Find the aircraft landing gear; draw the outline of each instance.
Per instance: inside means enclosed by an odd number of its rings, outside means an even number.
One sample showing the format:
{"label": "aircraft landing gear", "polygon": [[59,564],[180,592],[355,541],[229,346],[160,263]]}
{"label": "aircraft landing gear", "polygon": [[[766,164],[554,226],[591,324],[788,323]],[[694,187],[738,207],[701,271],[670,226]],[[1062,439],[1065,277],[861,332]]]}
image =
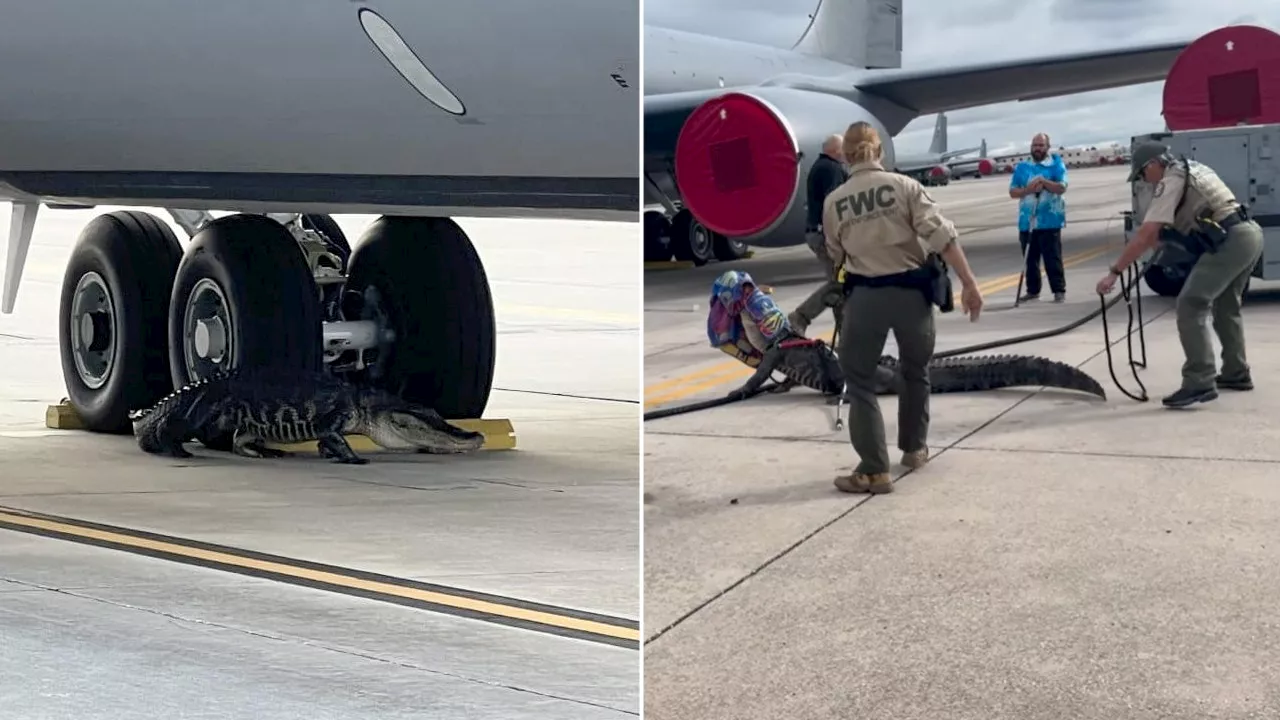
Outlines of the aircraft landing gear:
{"label": "aircraft landing gear", "polygon": [[665,262],[672,259],[672,251],[668,242],[664,242],[664,238],[670,238],[671,228],[671,223],[660,211],[647,211],[643,213],[644,251],[644,262]]}
{"label": "aircraft landing gear", "polygon": [[725,237],[716,233],[713,240],[713,253],[716,258],[723,262],[730,262],[747,257],[749,250],[747,244],[739,240]]}
{"label": "aircraft landing gear", "polygon": [[745,257],[748,249],[746,244],[738,240],[731,239],[710,230],[704,226],[686,209],[681,209],[671,221],[671,238],[670,247],[677,260],[691,261],[698,266],[704,265],[712,258],[725,262],[731,262]]}
{"label": "aircraft landing gear", "polygon": [[172,391],[166,342],[169,298],[183,249],[169,226],[147,212],[121,211],[98,216],[84,228],[70,257],[63,279],[60,308],[59,341],[63,372],[69,400],[89,430],[112,433],[130,432],[129,411],[150,406]]}
{"label": "aircraft landing gear", "polygon": [[[146,212],[124,211],[105,214],[88,223],[73,252],[62,284],[60,347],[69,400],[89,430],[108,433],[131,433],[128,412],[152,405],[175,389],[225,370],[267,366],[304,372],[324,371],[370,382],[429,406],[451,419],[481,417],[490,395],[496,356],[494,317],[487,276],[465,231],[447,218],[384,217],[373,223],[355,254],[329,215],[273,216],[242,214],[200,221],[185,252],[167,224]],[[229,448],[229,438],[199,438],[215,450]]]}
{"label": "aircraft landing gear", "polygon": [[478,418],[484,411],[491,391],[496,357],[496,333],[494,312],[488,281],[480,259],[464,230],[449,218],[381,217],[368,228],[352,256],[346,287],[345,317],[351,318],[357,307],[361,318],[377,318],[382,329],[379,335],[392,341],[379,349],[372,366],[358,369],[356,376],[413,401],[432,407],[447,419]]}
{"label": "aircraft landing gear", "polygon": [[208,222],[194,235],[176,272],[168,315],[169,359],[174,388],[236,368],[277,366],[285,369],[313,372],[323,368],[320,297],[310,268],[289,231],[277,221],[260,215],[232,215]]}

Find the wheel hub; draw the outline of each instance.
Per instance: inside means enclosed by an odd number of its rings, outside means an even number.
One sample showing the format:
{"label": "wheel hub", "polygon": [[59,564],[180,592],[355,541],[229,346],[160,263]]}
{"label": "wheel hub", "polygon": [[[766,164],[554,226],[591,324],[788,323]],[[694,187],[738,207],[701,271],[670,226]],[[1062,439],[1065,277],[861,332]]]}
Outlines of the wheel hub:
{"label": "wheel hub", "polygon": [[87,387],[94,390],[101,388],[111,376],[115,358],[115,308],[105,280],[97,272],[89,272],[82,275],[73,292],[71,312],[68,319],[73,361],[80,381]]}
{"label": "wheel hub", "polygon": [[101,353],[109,347],[111,342],[112,322],[111,317],[104,311],[91,311],[83,314],[80,319],[80,343],[90,352]]}
{"label": "wheel hub", "polygon": [[188,297],[183,320],[183,356],[188,378],[193,381],[207,378],[219,372],[229,369],[235,350],[235,333],[228,302],[222,289],[213,279],[203,278],[195,283]]}
{"label": "wheel hub", "polygon": [[691,245],[700,256],[705,256],[709,249],[711,244],[711,233],[699,222],[695,222],[691,225],[690,232]]}
{"label": "wheel hub", "polygon": [[227,334],[225,325],[218,316],[197,319],[193,339],[195,352],[199,358],[221,363],[225,358],[227,347]]}

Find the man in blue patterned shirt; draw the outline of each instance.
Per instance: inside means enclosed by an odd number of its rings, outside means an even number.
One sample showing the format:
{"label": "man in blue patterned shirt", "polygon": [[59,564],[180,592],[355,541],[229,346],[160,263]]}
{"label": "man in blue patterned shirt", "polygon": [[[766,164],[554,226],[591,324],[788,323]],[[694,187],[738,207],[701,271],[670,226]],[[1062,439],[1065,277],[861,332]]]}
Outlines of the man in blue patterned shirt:
{"label": "man in blue patterned shirt", "polygon": [[1020,245],[1025,258],[1025,275],[1026,293],[1019,302],[1039,299],[1041,288],[1040,261],[1044,261],[1044,268],[1055,302],[1064,302],[1066,291],[1061,239],[1061,232],[1066,223],[1064,194],[1068,183],[1066,166],[1060,156],[1049,152],[1050,140],[1046,133],[1039,133],[1032,139],[1031,150],[1032,160],[1020,162],[1015,168],[1010,185],[1009,196],[1020,201],[1018,221]]}

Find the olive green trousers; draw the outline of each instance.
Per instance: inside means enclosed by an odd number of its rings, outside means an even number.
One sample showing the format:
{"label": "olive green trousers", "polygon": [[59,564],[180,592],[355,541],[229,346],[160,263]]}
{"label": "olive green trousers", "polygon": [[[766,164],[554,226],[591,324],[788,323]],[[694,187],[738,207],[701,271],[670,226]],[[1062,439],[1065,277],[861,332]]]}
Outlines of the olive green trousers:
{"label": "olive green trousers", "polygon": [[817,259],[826,280],[818,287],[788,315],[788,321],[794,331],[801,335],[805,334],[810,324],[830,307],[835,314],[836,328],[840,327],[841,320],[839,306],[843,299],[843,285],[835,280],[836,271],[826,250],[824,236],[820,233],[809,232],[805,237],[806,243]]}
{"label": "olive green trousers", "polygon": [[1261,227],[1252,221],[1237,224],[1230,229],[1223,244],[1216,252],[1203,254],[1193,267],[1176,302],[1177,328],[1185,359],[1182,369],[1182,387],[1198,390],[1214,388],[1216,371],[1211,333],[1206,321],[1212,317],[1212,330],[1221,343],[1222,377],[1232,380],[1248,376],[1250,371],[1247,361],[1241,305],[1244,288],[1262,252],[1264,239]]}
{"label": "olive green trousers", "polygon": [[898,401],[898,447],[905,453],[921,449],[926,445],[930,419],[930,394],[929,365],[935,349],[936,331],[933,307],[919,290],[899,287],[872,287],[856,286],[844,303],[843,318],[837,344],[840,365],[848,384],[850,442],[860,460],[854,472],[872,474],[889,472],[890,466],[882,414],[874,389],[873,379],[889,333],[893,332],[899,351],[903,385]]}

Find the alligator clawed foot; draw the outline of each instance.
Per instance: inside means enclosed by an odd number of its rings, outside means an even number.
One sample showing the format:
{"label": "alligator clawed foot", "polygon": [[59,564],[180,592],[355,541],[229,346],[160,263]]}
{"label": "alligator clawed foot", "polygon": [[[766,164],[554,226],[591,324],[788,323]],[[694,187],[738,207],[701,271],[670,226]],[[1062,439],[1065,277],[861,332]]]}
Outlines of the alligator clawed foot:
{"label": "alligator clawed foot", "polygon": [[796,387],[798,383],[790,379],[786,379],[776,384],[768,389],[767,392],[775,394],[785,393]]}
{"label": "alligator clawed foot", "polygon": [[342,464],[366,464],[368,460],[355,455],[350,452],[344,452],[334,449],[324,442],[318,443],[318,454],[323,459],[328,459],[335,463]]}
{"label": "alligator clawed foot", "polygon": [[370,460],[357,456],[353,456],[351,457],[337,457],[332,459],[332,462],[338,464],[361,465],[368,464]]}

